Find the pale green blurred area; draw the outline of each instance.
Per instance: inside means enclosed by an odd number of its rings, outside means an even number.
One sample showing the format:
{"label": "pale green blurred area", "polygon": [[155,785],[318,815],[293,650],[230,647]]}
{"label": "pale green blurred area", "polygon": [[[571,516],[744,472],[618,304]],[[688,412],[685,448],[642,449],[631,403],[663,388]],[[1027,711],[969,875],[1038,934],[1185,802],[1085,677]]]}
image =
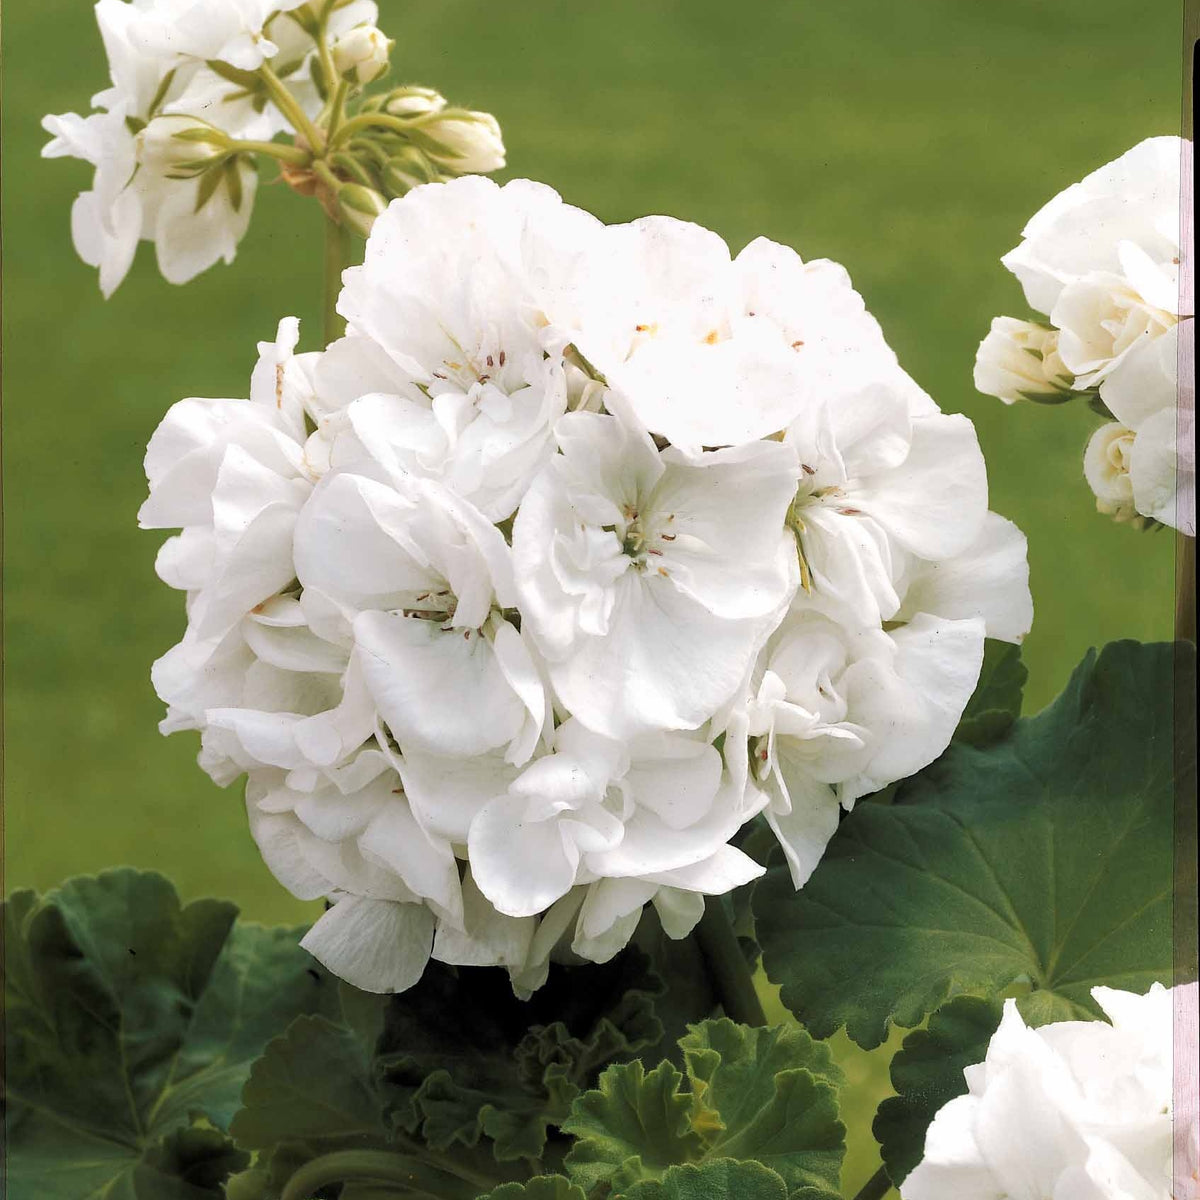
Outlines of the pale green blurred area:
{"label": "pale green blurred area", "polygon": [[[1026,644],[1030,710],[1053,698],[1086,648],[1120,637],[1170,637],[1172,542],[1169,533],[1138,534],[1096,515],[1079,466],[1093,418],[1083,410],[1004,406],[972,390],[973,353],[993,314],[1025,312],[1018,285],[998,264],[1028,218],[1050,195],[1146,136],[1179,130],[1181,12],[1173,2],[1134,6],[1120,0],[740,0],[605,0],[601,3],[382,0],[382,24],[397,40],[393,80],[433,84],[456,101],[496,112],[506,131],[512,174],[542,179],[610,222],[661,211],[718,229],[736,249],[760,234],[844,263],[910,373],[945,407],[973,418],[990,467],[992,505],[1027,531],[1037,618]],[[155,580],[152,562],[162,535],[137,531],[143,445],[170,402],[185,395],[244,396],[256,346],[287,313],[304,318],[304,348],[318,345],[320,210],[264,178],[251,231],[234,266],[217,268],[183,290],[161,281],[147,252],[108,304],[69,244],[69,205],[90,176],[83,164],[39,160],[41,114],[85,109],[106,80],[98,36],[86,0],[9,0],[4,6],[4,393],[6,886],[49,887],[68,875],[122,862],[161,869],[188,895],[226,894],[258,920],[294,920],[310,913],[270,879],[247,835],[239,789],[218,790],[194,765],[195,735],[160,738],[148,667],[183,631],[182,598]],[[854,1138],[846,1186],[858,1186],[877,1164],[866,1120],[885,1081],[883,1058],[846,1053]]]}

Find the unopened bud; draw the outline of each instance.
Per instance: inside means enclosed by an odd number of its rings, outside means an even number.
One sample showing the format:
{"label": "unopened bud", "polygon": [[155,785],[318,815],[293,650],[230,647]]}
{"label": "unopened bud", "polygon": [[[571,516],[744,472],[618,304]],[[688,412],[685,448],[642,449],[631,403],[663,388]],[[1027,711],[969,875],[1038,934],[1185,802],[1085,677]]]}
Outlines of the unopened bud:
{"label": "unopened bud", "polygon": [[414,125],[411,136],[440,168],[454,174],[487,174],[505,166],[505,149],[499,124],[492,114],[456,109],[445,109]]}
{"label": "unopened bud", "polygon": [[334,66],[341,77],[351,83],[366,85],[380,78],[388,69],[390,51],[395,43],[374,25],[361,25],[351,29],[334,41],[331,50]]}
{"label": "unopened bud", "polygon": [[232,147],[229,138],[223,131],[199,119],[181,114],[155,116],[136,136],[137,159],[146,169],[170,178],[185,179],[200,175],[226,157]]}
{"label": "unopened bud", "polygon": [[383,106],[388,115],[403,118],[419,117],[439,112],[446,107],[447,102],[443,96],[435,90],[427,87],[413,85],[395,89],[386,96]]}
{"label": "unopened bud", "polygon": [[337,200],[342,221],[345,226],[364,237],[368,236],[376,218],[386,210],[387,203],[383,196],[372,188],[357,184],[346,184],[337,191]]}
{"label": "unopened bud", "polygon": [[402,195],[413,188],[438,179],[439,175],[437,169],[421,151],[414,146],[409,145],[398,149],[388,157],[380,172],[384,183],[393,195]]}
{"label": "unopened bud", "polygon": [[997,397],[1008,404],[1023,400],[1045,403],[1058,403],[1071,399],[1074,376],[1064,365],[1058,353],[1059,330],[1009,317],[998,317],[993,320],[988,334],[979,347],[974,370],[974,384],[980,392]]}

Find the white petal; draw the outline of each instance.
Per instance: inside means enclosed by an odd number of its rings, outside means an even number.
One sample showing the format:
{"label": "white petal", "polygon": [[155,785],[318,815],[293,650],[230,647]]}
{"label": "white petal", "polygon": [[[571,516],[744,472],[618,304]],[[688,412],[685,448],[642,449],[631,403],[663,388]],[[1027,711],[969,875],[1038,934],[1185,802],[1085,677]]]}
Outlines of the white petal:
{"label": "white petal", "polygon": [[1026,538],[1013,523],[989,511],[978,538],[966,551],[943,561],[912,561],[903,602],[895,618],[904,622],[921,612],[956,620],[976,617],[984,619],[987,637],[1019,643],[1032,626],[1033,606],[1030,590]]}
{"label": "white petal", "polygon": [[434,914],[422,904],[403,904],[348,895],[339,901],[316,922],[299,944],[334,974],[363,991],[386,994],[405,991],[419,980],[429,959],[434,929]]}
{"label": "white petal", "polygon": [[472,873],[481,891],[501,913],[516,917],[531,916],[543,911],[568,892],[575,880],[579,854],[562,834],[556,820],[529,821],[525,817],[527,802],[523,797],[504,796],[493,800],[482,809],[472,822],[468,842]]}

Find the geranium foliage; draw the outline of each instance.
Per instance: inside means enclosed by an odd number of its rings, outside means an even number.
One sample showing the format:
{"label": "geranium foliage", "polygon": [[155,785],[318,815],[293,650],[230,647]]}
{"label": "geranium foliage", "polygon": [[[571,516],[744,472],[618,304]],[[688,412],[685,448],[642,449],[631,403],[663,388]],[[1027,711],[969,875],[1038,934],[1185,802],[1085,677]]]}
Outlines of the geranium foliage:
{"label": "geranium foliage", "polygon": [[220,1194],[220,1180],[249,1160],[225,1135],[252,1063],[267,1043],[296,1016],[327,1011],[336,1004],[337,984],[297,945],[301,930],[236,923],[237,908],[228,902],[202,899],[183,906],[170,883],[157,874],[123,869],[76,879],[41,897],[30,891],[17,892],[4,904],[6,1045],[5,1082],[9,1136],[7,1181],[11,1200],[77,1200],[81,1197],[193,1200]]}
{"label": "geranium foliage", "polygon": [[1176,766],[1195,760],[1190,730],[1174,745],[1173,697],[1177,671],[1186,680],[1194,677],[1194,649],[1121,642],[1085,659],[1056,703],[986,750],[955,744],[938,762],[901,787],[893,805],[861,805],[843,822],[806,888],[794,893],[785,868],[776,867],[756,889],[755,908],[767,973],[783,986],[782,999],[815,1036],[827,1036],[841,1025],[863,1047],[879,1045],[891,1022],[912,1027],[948,997],[964,991],[995,995],[1016,984],[1025,986],[1020,1008],[1034,1022],[1096,1016],[1089,989],[1099,982],[1140,990],[1171,976],[1171,895],[1173,779]]}

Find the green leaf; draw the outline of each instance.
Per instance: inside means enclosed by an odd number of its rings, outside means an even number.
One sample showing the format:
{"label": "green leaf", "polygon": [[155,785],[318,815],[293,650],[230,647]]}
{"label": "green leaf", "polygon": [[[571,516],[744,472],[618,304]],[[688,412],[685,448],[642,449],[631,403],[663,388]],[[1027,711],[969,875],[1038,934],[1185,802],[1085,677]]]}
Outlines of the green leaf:
{"label": "green leaf", "polygon": [[587,1200],[585,1193],[563,1176],[537,1176],[523,1183],[512,1182],[504,1184],[481,1196],[478,1200]]}
{"label": "green leaf", "polygon": [[684,1165],[670,1168],[660,1181],[648,1181],[639,1183],[620,1195],[631,1200],[788,1200],[789,1194],[785,1182],[778,1174],[759,1163],[718,1159],[698,1165]]}
{"label": "green leaf", "polygon": [[979,681],[955,732],[955,740],[982,747],[997,741],[1007,733],[1020,715],[1023,697],[1023,689],[1028,677],[1028,671],[1021,659],[1019,646],[989,639],[985,643],[985,652]]}
{"label": "green leaf", "polygon": [[699,1024],[681,1041],[687,1077],[667,1061],[647,1073],[640,1062],[609,1068],[600,1079],[599,1088],[580,1097],[562,1128],[579,1139],[565,1161],[572,1178],[588,1191],[607,1181],[619,1189],[645,1179],[661,1179],[670,1166],[723,1159],[756,1160],[768,1166],[791,1189],[810,1186],[837,1188],[845,1130],[838,1119],[835,1086],[842,1079],[826,1047],[817,1044],[802,1030],[780,1027],[750,1029],[724,1018]]}
{"label": "green leaf", "polygon": [[1195,761],[1194,729],[1186,726],[1173,746],[1173,688],[1194,686],[1195,647],[1119,642],[1087,656],[1060,697],[1038,716],[1020,720],[1006,739],[984,749],[954,744],[939,761],[908,782],[893,805],[860,805],[842,822],[817,870],[802,890],[794,892],[786,868],[774,867],[755,890],[755,916],[768,976],[782,987],[782,1000],[815,1036],[824,1038],[844,1024],[850,1037],[868,1049],[883,1041],[890,1023],[913,1027],[944,1000],[961,992],[997,995],[1018,987],[1021,1011],[1031,1023],[1094,1016],[1091,987],[1104,983],[1140,992],[1170,976],[1173,771]]}
{"label": "green leaf", "polygon": [[[268,1041],[299,1013],[320,1010],[337,999],[334,984],[297,945],[303,931],[235,924],[236,907],[213,899],[182,905],[169,881],[154,873],[122,869],[72,880],[41,898],[26,890],[4,903],[9,1196],[14,1200],[92,1197],[169,1197],[211,1193],[216,1175],[246,1165],[224,1136],[252,1062]],[[193,1189],[168,1193],[170,1173]],[[198,1114],[216,1128],[196,1124]]]}
{"label": "green leaf", "polygon": [[240,1146],[253,1150],[270,1149],[281,1142],[313,1138],[349,1142],[386,1136],[381,1099],[371,1077],[371,1065],[364,1046],[349,1029],[322,1016],[305,1016],[294,1021],[284,1035],[272,1041],[254,1065],[242,1095],[243,1106],[234,1119],[230,1130]]}
{"label": "green leaf", "polygon": [[888,1174],[897,1187],[923,1157],[925,1134],[937,1111],[952,1099],[968,1091],[962,1069],[983,1060],[991,1038],[999,1024],[1003,1009],[999,1000],[960,995],[933,1013],[927,1028],[909,1034],[891,1062],[891,1081],[898,1094],[881,1102],[872,1127]]}
{"label": "green leaf", "polygon": [[681,1042],[694,1094],[706,1110],[718,1117],[721,1127],[709,1136],[707,1156],[759,1160],[777,1172],[792,1190],[804,1185],[837,1185],[844,1148],[844,1128],[838,1120],[836,1090],[843,1078],[827,1046],[814,1041],[804,1030],[780,1026],[749,1028],[724,1019],[702,1022]]}
{"label": "green leaf", "polygon": [[496,969],[460,970],[432,962],[417,986],[389,1001],[377,1049],[377,1070],[390,1100],[389,1111],[395,1126],[420,1137],[434,1150],[476,1145],[486,1137],[500,1161],[541,1157],[548,1129],[565,1118],[576,1095],[594,1082],[605,1065],[630,1059],[660,1041],[662,1028],[654,1013],[654,998],[662,989],[644,954],[632,947],[606,964],[554,968],[546,985],[527,1002],[514,997],[506,972]]}
{"label": "green leaf", "polygon": [[658,1178],[670,1166],[702,1158],[705,1142],[692,1123],[694,1097],[682,1090],[683,1074],[666,1060],[647,1073],[640,1061],[611,1067],[601,1076],[598,1089],[580,1096],[563,1128],[578,1139],[566,1160],[572,1179],[589,1191],[605,1181],[620,1189],[644,1178]]}

